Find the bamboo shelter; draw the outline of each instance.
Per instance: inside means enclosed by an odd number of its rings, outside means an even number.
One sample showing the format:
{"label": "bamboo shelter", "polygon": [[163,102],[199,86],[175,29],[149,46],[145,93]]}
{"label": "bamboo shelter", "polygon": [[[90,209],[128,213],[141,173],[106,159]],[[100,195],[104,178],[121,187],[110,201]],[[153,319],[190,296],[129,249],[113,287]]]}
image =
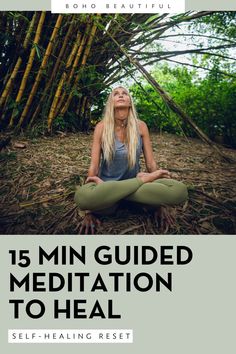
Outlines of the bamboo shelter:
{"label": "bamboo shelter", "polygon": [[[91,111],[92,107],[100,107],[101,113],[101,98],[109,88],[124,77],[131,76],[138,70],[155,88],[169,107],[195,130],[198,136],[217,150],[206,135],[201,131],[193,120],[185,113],[153,78],[145,67],[155,61],[168,60],[177,55],[185,53],[209,53],[212,49],[212,55],[216,55],[214,50],[235,47],[235,42],[231,41],[225,42],[221,41],[219,45],[206,48],[187,49],[183,51],[163,51],[157,40],[174,36],[168,31],[179,25],[191,23],[212,14],[211,12],[191,12],[177,15],[159,14],[117,14],[113,15],[105,14],[56,15],[45,12],[33,12],[10,13],[6,12],[0,14],[1,31],[3,40],[0,57],[0,130],[26,130],[39,126],[50,134],[58,124],[79,130],[88,128],[92,120],[99,118],[93,116]],[[156,50],[150,50],[151,43],[156,43]]]}

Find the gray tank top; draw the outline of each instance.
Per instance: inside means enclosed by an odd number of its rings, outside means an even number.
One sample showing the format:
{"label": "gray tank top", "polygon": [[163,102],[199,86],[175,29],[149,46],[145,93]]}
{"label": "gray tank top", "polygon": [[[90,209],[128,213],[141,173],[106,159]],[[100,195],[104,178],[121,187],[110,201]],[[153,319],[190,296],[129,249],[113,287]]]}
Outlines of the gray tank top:
{"label": "gray tank top", "polygon": [[113,160],[109,164],[105,161],[103,155],[100,168],[99,176],[103,181],[116,180],[123,180],[132,178],[136,177],[136,176],[140,169],[139,163],[139,159],[142,151],[142,139],[139,134],[137,149],[136,154],[136,162],[134,167],[131,170],[128,165],[127,148],[125,144],[120,141],[115,137],[115,151]]}

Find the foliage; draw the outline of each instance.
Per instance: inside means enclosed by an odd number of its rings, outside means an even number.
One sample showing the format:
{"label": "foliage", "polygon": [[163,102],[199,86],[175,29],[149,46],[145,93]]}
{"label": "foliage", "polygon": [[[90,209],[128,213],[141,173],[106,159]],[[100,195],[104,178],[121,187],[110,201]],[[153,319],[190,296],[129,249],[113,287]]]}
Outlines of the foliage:
{"label": "foliage", "polygon": [[[166,65],[156,67],[153,74],[174,99],[193,119],[200,128],[212,139],[236,147],[236,141],[236,80],[231,78],[226,78],[214,70],[205,77],[198,77],[195,71],[188,71],[186,68],[180,67],[171,68]],[[184,126],[183,122],[174,114],[168,111],[164,115],[165,109],[160,99],[150,85],[142,85],[148,94],[146,97],[139,85],[135,84],[130,88],[135,98],[137,108],[140,118],[147,122],[151,129],[163,129],[168,132],[180,134],[184,131],[188,136],[195,136],[189,127]],[[160,105],[159,111],[154,101]]]}
{"label": "foliage", "polygon": [[217,12],[213,14],[210,16],[203,18],[197,20],[194,26],[204,27],[204,25],[210,25],[213,31],[218,34],[222,34],[232,38],[236,38],[236,12],[230,11],[232,12]]}

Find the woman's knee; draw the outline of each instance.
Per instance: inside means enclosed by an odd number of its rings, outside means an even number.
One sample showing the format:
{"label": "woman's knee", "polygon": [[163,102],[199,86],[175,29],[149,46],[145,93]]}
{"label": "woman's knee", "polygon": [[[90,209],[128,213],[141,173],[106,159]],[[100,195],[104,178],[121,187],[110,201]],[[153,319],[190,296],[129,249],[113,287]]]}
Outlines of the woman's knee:
{"label": "woman's knee", "polygon": [[163,200],[163,204],[170,205],[175,205],[183,202],[187,200],[188,196],[188,192],[187,188],[185,184],[179,181],[171,179],[162,179],[158,181],[160,182],[159,183],[163,185],[163,190],[162,188],[157,192],[158,196],[160,192],[162,192],[161,196],[158,197]]}
{"label": "woman's knee", "polygon": [[78,207],[82,210],[86,210],[91,209],[91,208],[93,204],[93,193],[91,193],[93,188],[97,185],[95,184],[89,183],[82,186],[77,187],[76,190],[74,198],[74,200]]}
{"label": "woman's knee", "polygon": [[177,181],[176,180],[173,186],[174,187],[173,194],[175,201],[176,205],[177,204],[181,203],[187,200],[188,196],[188,191],[187,187],[184,183]]}
{"label": "woman's knee", "polygon": [[82,187],[76,187],[75,195],[74,196],[74,200],[77,205],[81,210],[85,209],[87,209],[83,207],[84,205],[84,197],[82,189]]}

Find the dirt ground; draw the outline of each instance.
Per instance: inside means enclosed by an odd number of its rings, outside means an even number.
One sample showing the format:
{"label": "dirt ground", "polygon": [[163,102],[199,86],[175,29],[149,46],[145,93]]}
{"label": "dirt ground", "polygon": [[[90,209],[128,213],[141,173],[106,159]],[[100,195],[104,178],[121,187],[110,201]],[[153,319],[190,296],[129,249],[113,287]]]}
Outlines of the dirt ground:
{"label": "dirt ground", "polygon": [[[12,138],[11,144],[0,151],[0,234],[78,234],[82,214],[75,205],[73,200],[75,185],[84,183],[89,165],[90,155],[91,135],[83,134],[69,134],[59,133],[55,136],[29,139],[25,137]],[[184,204],[173,209],[176,214],[176,220],[173,226],[166,230],[165,234],[236,234],[236,164],[230,164],[222,161],[211,151],[207,145],[196,139],[188,139],[168,134],[151,134],[156,161],[160,167],[168,169],[174,177],[185,182],[189,189],[189,200]],[[101,218],[102,224],[97,233],[101,234],[160,234],[160,226],[156,223],[152,212],[145,212],[140,208],[124,206],[118,210],[115,215]],[[221,148],[227,155],[236,160],[236,150]],[[141,164],[144,170],[144,160]],[[24,146],[17,146],[21,142]]]}

